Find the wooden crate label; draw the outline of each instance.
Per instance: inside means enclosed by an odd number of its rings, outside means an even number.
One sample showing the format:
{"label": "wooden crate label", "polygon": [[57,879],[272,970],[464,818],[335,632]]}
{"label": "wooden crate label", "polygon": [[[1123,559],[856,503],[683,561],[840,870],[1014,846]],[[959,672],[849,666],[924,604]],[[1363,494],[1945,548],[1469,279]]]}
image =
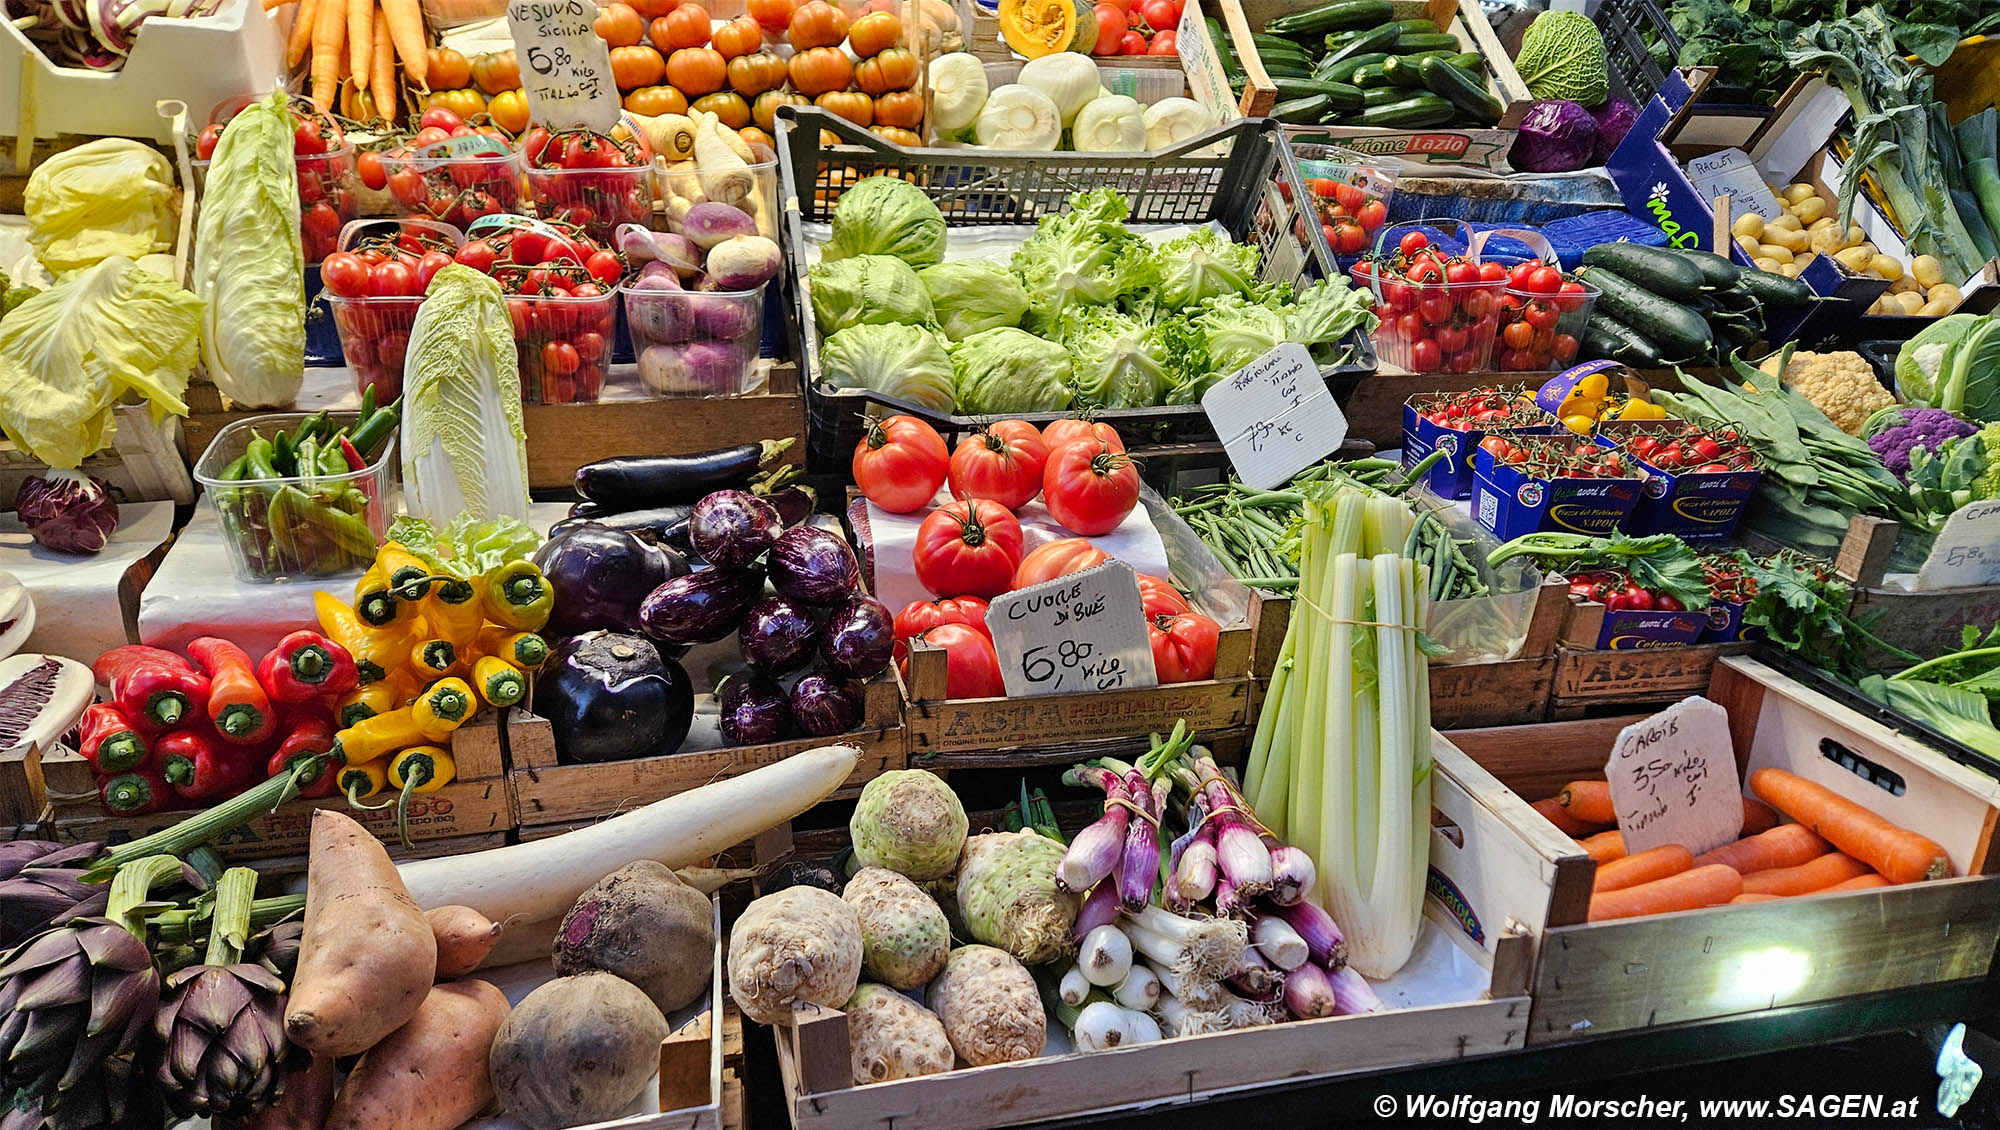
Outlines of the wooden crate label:
{"label": "wooden crate label", "polygon": [[1041,744],[1152,729],[1170,728],[1173,719],[1187,716],[1191,726],[1218,725],[1244,710],[1248,680],[1171,685],[1126,693],[1047,696],[1031,700],[973,700],[962,704],[946,701],[914,704],[931,725],[917,730],[917,740],[958,745]]}
{"label": "wooden crate label", "polygon": [[1606,776],[1629,854],[1669,844],[1681,844],[1697,855],[1741,838],[1743,811],[1727,713],[1717,704],[1701,696],[1691,696],[1661,712],[1624,728],[1619,734],[1606,765]]}
{"label": "wooden crate label", "polygon": [[1629,652],[1615,651],[1564,651],[1557,668],[1555,691],[1556,698],[1609,698],[1702,689],[1706,686],[1717,655],[1715,648],[1695,646]]}

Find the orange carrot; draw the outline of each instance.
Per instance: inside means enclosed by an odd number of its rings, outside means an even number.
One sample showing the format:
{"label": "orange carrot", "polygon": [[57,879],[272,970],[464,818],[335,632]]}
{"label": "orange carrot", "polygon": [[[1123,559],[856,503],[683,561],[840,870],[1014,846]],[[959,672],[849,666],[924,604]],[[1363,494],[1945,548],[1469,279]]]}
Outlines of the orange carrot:
{"label": "orange carrot", "polygon": [[1745,893],[1765,893],[1790,896],[1815,892],[1838,883],[1870,873],[1866,864],[1842,853],[1832,852],[1797,866],[1764,870],[1746,875],[1743,880]]}
{"label": "orange carrot", "polygon": [[1626,853],[1622,832],[1616,828],[1590,836],[1578,843],[1600,866],[1624,857]]}
{"label": "orange carrot", "polygon": [[1730,904],[1747,904],[1781,900],[1784,896],[1772,894],[1746,892],[1729,900]]}
{"label": "orange carrot", "polygon": [[1867,863],[1891,882],[1904,883],[1951,876],[1953,867],[1942,846],[1924,836],[1900,827],[1824,787],[1782,770],[1760,769],[1750,775],[1751,790],[1785,815],[1818,833],[1843,852]]}
{"label": "orange carrot", "polygon": [[1599,824],[1612,824],[1617,822],[1608,781],[1595,781],[1577,781],[1566,784],[1559,794],[1558,801],[1577,819]]}
{"label": "orange carrot", "polygon": [[1594,892],[1590,901],[1587,918],[1592,922],[1701,908],[1726,903],[1742,893],[1743,880],[1737,872],[1726,866],[1712,863],[1623,890]]}
{"label": "orange carrot", "polygon": [[322,111],[330,109],[337,93],[346,21],[344,0],[319,0],[311,40],[310,87],[312,103]]}
{"label": "orange carrot", "polygon": [[285,59],[287,69],[295,68],[305,59],[316,20],[318,6],[321,0],[300,0],[299,8],[293,13],[293,24],[288,35]]}
{"label": "orange carrot", "polygon": [[1879,888],[1894,885],[1881,875],[1872,872],[1811,892],[1817,894]]}
{"label": "orange carrot", "polygon": [[1778,815],[1771,807],[1756,799],[1743,797],[1744,817],[1740,835],[1746,837],[1758,834],[1776,826],[1778,822]]}
{"label": "orange carrot", "polygon": [[1576,839],[1597,832],[1602,825],[1579,820],[1563,807],[1557,798],[1551,797],[1533,802],[1532,807],[1560,831]]}
{"label": "orange carrot", "polygon": [[347,68],[357,90],[365,91],[369,88],[374,39],[372,28],[373,0],[346,0],[346,26],[348,57]]}
{"label": "orange carrot", "polygon": [[397,91],[393,48],[385,14],[378,10],[372,22],[374,39],[372,54],[372,98],[376,112],[382,120],[392,122],[396,120]]}
{"label": "orange carrot", "polygon": [[427,90],[425,83],[428,65],[427,46],[423,17],[416,0],[381,0],[382,12],[389,25],[391,38],[396,52],[402,59],[406,75],[417,90]]}
{"label": "orange carrot", "polygon": [[1593,887],[1594,893],[1621,890],[1658,880],[1689,870],[1693,864],[1693,856],[1683,845],[1668,844],[1624,857],[1598,866]]}
{"label": "orange carrot", "polygon": [[1695,865],[1724,864],[1744,874],[1765,870],[1797,866],[1832,851],[1827,842],[1801,824],[1786,824],[1714,849],[1696,858]]}

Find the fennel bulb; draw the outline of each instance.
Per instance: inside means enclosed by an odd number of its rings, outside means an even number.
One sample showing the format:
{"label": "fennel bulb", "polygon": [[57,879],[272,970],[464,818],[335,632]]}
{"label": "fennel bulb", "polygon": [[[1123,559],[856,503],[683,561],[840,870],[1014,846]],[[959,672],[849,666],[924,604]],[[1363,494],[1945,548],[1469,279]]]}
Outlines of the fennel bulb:
{"label": "fennel bulb", "polygon": [[506,516],[526,521],[529,501],[520,381],[510,319],[498,282],[470,268],[454,264],[437,272],[412,327],[405,366],[401,451],[402,475],[409,513],[441,527],[463,513],[483,521]]}
{"label": "fennel bulb", "polygon": [[1055,107],[1062,126],[1068,127],[1083,107],[1105,93],[1095,61],[1088,56],[1074,52],[1063,51],[1028,60],[1022,67],[1017,82],[1044,95]]}
{"label": "fennel bulb", "polygon": [[1047,95],[1031,87],[1017,83],[1002,86],[992,91],[979,113],[975,127],[975,140],[983,147],[1022,151],[1053,151],[1060,141],[1063,125],[1057,106]]}
{"label": "fennel bulb", "polygon": [[1164,99],[1144,109],[1143,118],[1146,133],[1145,146],[1148,150],[1161,150],[1211,129],[1218,124],[1207,108],[1193,99],[1178,96]]}
{"label": "fennel bulb", "polygon": [[1141,152],[1147,147],[1147,140],[1143,109],[1135,99],[1124,95],[1107,95],[1090,100],[1076,114],[1072,128],[1073,148],[1079,152]]}
{"label": "fennel bulb", "polygon": [[972,126],[988,98],[989,86],[983,62],[968,52],[955,52],[939,56],[929,65],[929,85],[932,97],[933,126],[940,133],[956,133]]}

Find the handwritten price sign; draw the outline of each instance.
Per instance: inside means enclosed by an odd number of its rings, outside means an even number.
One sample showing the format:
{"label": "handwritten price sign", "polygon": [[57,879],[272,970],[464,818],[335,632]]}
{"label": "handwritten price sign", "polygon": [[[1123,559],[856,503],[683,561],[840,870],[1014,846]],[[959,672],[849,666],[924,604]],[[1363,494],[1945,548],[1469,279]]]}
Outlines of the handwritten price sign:
{"label": "handwritten price sign", "polygon": [[1952,513],[1935,541],[1931,553],[1919,570],[1917,587],[1921,590],[2000,584],[2000,501],[1973,502]]}
{"label": "handwritten price sign", "polygon": [[1630,854],[1677,842],[1697,855],[1740,838],[1743,810],[1726,710],[1704,697],[1692,696],[1655,715],[1621,730],[1606,768],[1618,824]]}
{"label": "handwritten price sign", "polygon": [[1124,561],[1112,561],[1094,568],[1005,594],[992,602],[986,615],[1009,697],[1153,687],[1157,683],[1135,571]]}
{"label": "handwritten price sign", "polygon": [[1286,482],[1299,471],[1320,461],[1340,446],[1348,430],[1348,423],[1328,390],[1317,365],[1303,346],[1286,342],[1211,387],[1202,398],[1202,407],[1213,423],[1238,477],[1253,488],[1270,489]]}
{"label": "handwritten price sign", "polygon": [[593,25],[598,9],[591,0],[511,0],[507,9],[508,24],[521,65],[521,77],[534,121],[552,130],[583,129],[607,133],[617,122],[622,108],[612,73],[606,42],[595,34]]}

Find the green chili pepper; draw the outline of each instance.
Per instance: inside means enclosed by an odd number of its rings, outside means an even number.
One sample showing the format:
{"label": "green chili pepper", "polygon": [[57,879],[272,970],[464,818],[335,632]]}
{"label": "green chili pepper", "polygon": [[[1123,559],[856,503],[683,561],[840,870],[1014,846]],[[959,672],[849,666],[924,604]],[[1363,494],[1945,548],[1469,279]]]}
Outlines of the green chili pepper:
{"label": "green chili pepper", "polygon": [[260,436],[253,439],[244,452],[246,464],[247,477],[251,479],[275,479],[283,477],[276,469],[273,456],[275,448],[273,442]]}

